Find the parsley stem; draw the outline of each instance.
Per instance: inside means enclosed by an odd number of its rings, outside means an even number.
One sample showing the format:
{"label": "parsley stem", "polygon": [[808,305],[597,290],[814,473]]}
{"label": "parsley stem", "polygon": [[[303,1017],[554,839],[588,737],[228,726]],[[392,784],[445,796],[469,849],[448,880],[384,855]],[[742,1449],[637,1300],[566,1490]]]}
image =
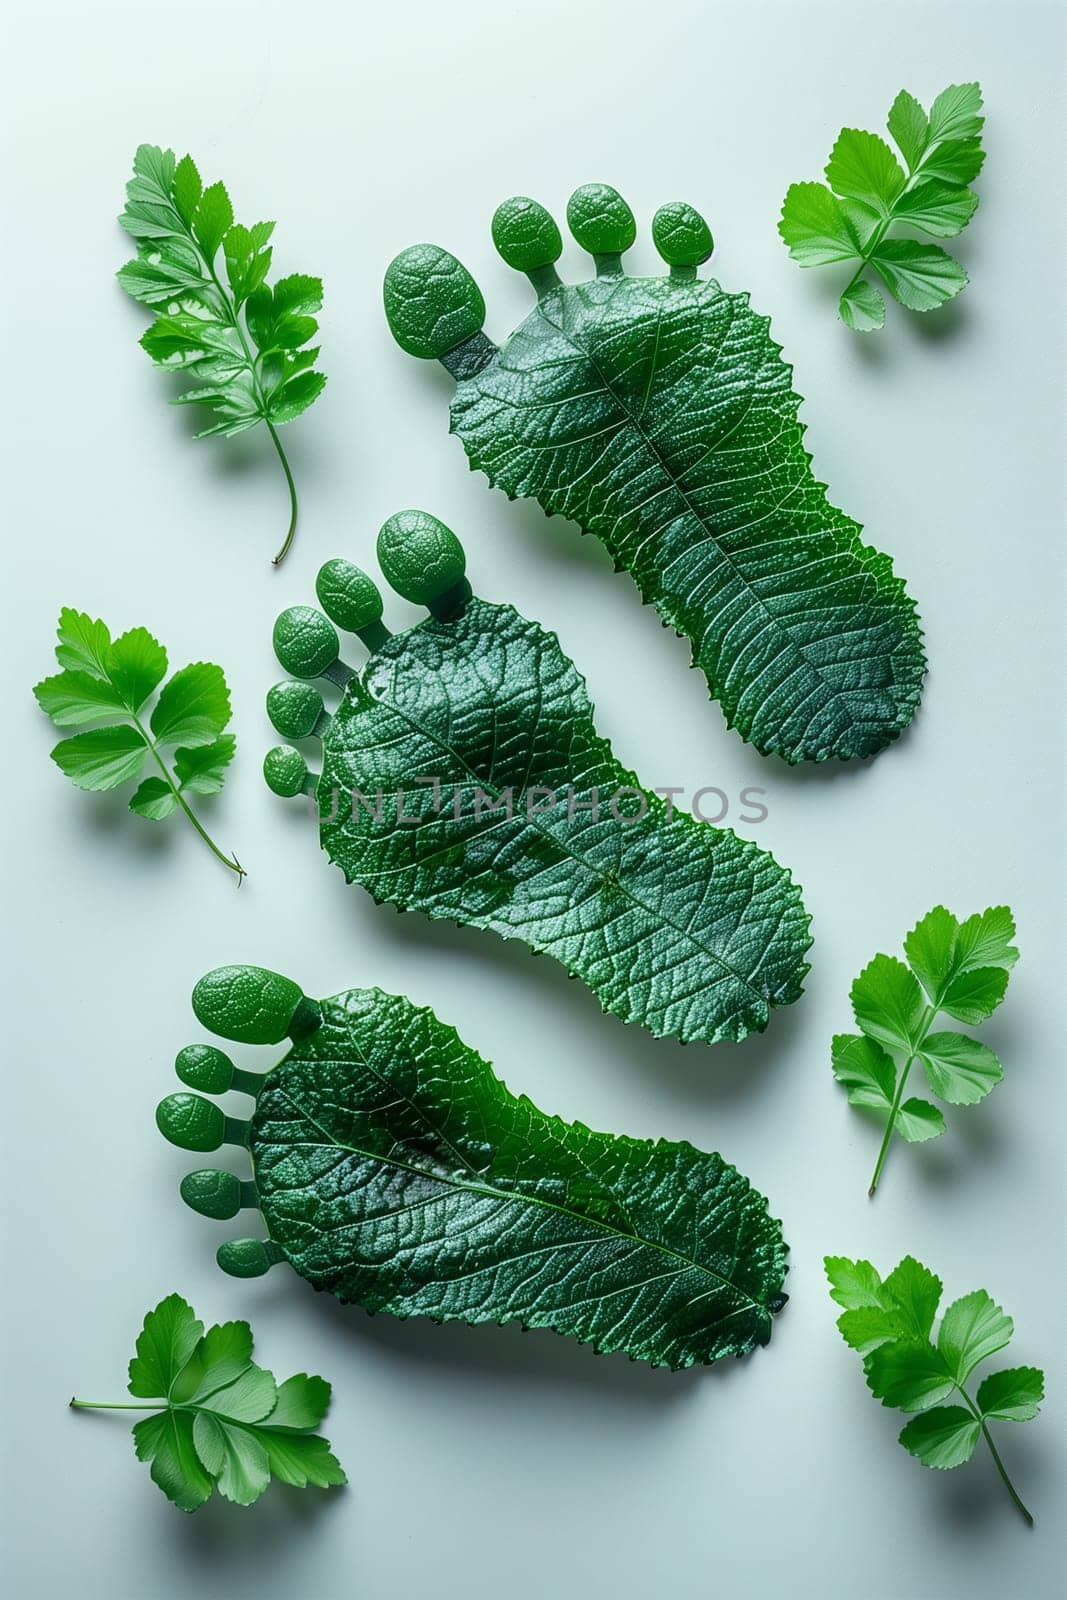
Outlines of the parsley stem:
{"label": "parsley stem", "polygon": [[288,530],[282,546],[273,559],[273,566],[279,566],[288,552],[296,531],[298,516],[298,501],[294,481],[287,457],[277,432],[270,420],[265,418],[266,426],[276,449],[284,471],[290,495],[291,515]]}
{"label": "parsley stem", "polygon": [[975,1419],[979,1422],[982,1434],[990,1450],[999,1474],[1009,1493],[1013,1502],[1030,1527],[1034,1525],[1034,1518],[1019,1496],[1012,1483],[980,1410],[961,1384],[957,1384],[956,1389]]}
{"label": "parsley stem", "polygon": [[145,1411],[152,1410],[163,1410],[168,1407],[165,1402],[160,1404],[140,1403],[133,1404],[127,1403],[95,1402],[88,1402],[72,1398],[69,1403],[70,1408],[112,1409]]}
{"label": "parsley stem", "polygon": [[892,1136],[903,1091],[914,1057],[911,1057],[905,1064],[898,1081],[878,1156],[868,1191],[868,1197],[872,1198],[875,1194]]}
{"label": "parsley stem", "polygon": [[194,828],[216,857],[226,866],[237,874],[238,887],[247,873],[234,855],[227,856],[216,844],[188,804],[159,753],[158,747],[145,728],[138,717],[134,716],[133,721],[155,760],[166,783],[179,805]]}
{"label": "parsley stem", "polygon": [[260,413],[270,435],[284,470],[290,497],[290,521],[283,545],[272,561],[273,566],[280,565],[290,548],[295,535],[298,517],[298,503],[294,480],[287,457],[276,430],[269,418],[266,398],[263,391],[257,357],[253,356],[235,301],[224,287],[215,270],[213,262],[205,260],[211,279],[220,298],[224,315],[229,321],[240,343],[261,409]]}
{"label": "parsley stem", "polygon": [[[886,1128],[869,1188],[867,1197],[872,1198],[875,1194],[894,1129],[906,1082],[911,1068],[919,1053],[917,1049],[906,1060],[895,1088]],[[935,1004],[927,1007],[920,1025],[919,1035],[921,1044],[937,1014],[938,1008]]]}
{"label": "parsley stem", "polygon": [[999,1474],[1006,1487],[1013,1502],[1022,1515],[1029,1526],[1034,1526],[1034,1519],[1015,1489],[1005,1468],[984,1420],[981,1423],[981,1431],[988,1445]]}
{"label": "parsley stem", "polygon": [[860,264],[842,294],[842,299],[851,290],[868,266],[871,258],[893,222],[897,220],[896,208],[900,198],[909,192],[920,173],[922,159],[938,146],[934,144],[925,149],[920,157],[920,169],[914,169],[909,165],[907,179],[903,188],[887,214],[874,230],[864,247]]}

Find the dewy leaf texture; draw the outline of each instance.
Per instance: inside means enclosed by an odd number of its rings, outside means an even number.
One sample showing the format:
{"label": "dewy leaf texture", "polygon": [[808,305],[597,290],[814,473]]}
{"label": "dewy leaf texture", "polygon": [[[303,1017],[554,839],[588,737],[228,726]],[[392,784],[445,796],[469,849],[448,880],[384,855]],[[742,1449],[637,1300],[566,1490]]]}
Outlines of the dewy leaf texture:
{"label": "dewy leaf texture", "polygon": [[319,348],[307,348],[318,329],[314,314],[322,304],[322,281],[299,273],[280,280],[271,288],[265,281],[271,265],[273,221],[247,227],[235,223],[227,191],[221,182],[203,188],[198,170],[188,154],[177,162],[173,151],[145,144],[138,148],[120,225],[136,240],[138,255],[117,273],[124,290],[152,311],[156,319],[141,338],[142,346],[157,365],[191,378],[192,384],[174,403],[204,405],[219,419],[197,436],[234,435],[264,422],[283,467],[290,496],[290,526],[276,564],[284,558],[294,536],[298,512],[296,492],[288,461],[276,429],[308,408],[325,387],[326,377],[313,369]]}
{"label": "dewy leaf texture", "polygon": [[513,1097],[484,1061],[430,1011],[378,990],[350,990],[316,1004],[278,975],[247,967],[218,969],[199,982],[192,1001],[199,1020],[227,1039],[293,1040],[289,1053],[263,1078],[236,1069],[215,1047],[189,1046],[176,1063],[182,1081],[217,1094],[235,1087],[256,1097],[250,1124],[235,1122],[198,1094],[178,1093],[162,1102],[156,1117],[163,1134],[184,1148],[205,1151],[227,1140],[250,1150],[255,1184],[210,1169],[187,1176],[182,1195],[201,1214],[229,1218],[242,1206],[259,1206],[270,1237],[222,1245],[219,1264],[240,1276],[257,1275],[283,1259],[315,1287],[378,1313],[548,1328],[594,1346],[676,1369],[743,1354],[770,1339],[772,1315],[785,1303],[786,1246],[762,1196],[726,1161],[684,1143],[611,1136],[543,1114],[525,1096]]}
{"label": "dewy leaf texture", "polygon": [[[1036,1417],[1044,1391],[1043,1373],[1035,1368],[1005,1369],[985,1376],[973,1398],[965,1386],[975,1369],[1011,1341],[1013,1322],[983,1289],[964,1296],[945,1309],[935,1343],[931,1331],[942,1291],[941,1281],[913,1257],[905,1257],[883,1281],[871,1262],[827,1256],[825,1263],[832,1298],[844,1309],[837,1325],[846,1343],[863,1357],[865,1374],[871,1393],[885,1405],[916,1414],[901,1432],[899,1442],[929,1468],[950,1469],[968,1461],[983,1436],[1011,1498],[1028,1523],[1034,1521],[1012,1485],[988,1426],[991,1421],[1024,1421]],[[944,1404],[954,1397],[963,1404]]]}
{"label": "dewy leaf texture", "polygon": [[[168,672],[166,650],[143,628],[133,628],[113,641],[106,623],[65,607],[58,624],[56,656],[61,672],[35,685],[34,694],[40,706],[58,727],[80,726],[89,722],[109,724],[65,738],[52,750],[52,759],[77,787],[87,790],[112,789],[141,776],[146,763],[158,770],[142,781],[128,804],[134,813],[160,821],[180,808],[212,852],[241,879],[246,874],[235,857],[219,850],[188,803],[190,795],[218,793],[235,750],[234,736],[222,732],[231,716],[229,693],[221,667],[201,661],[180,669],[163,685],[149,719],[143,709]],[[172,771],[163,751],[174,746]]]}
{"label": "dewy leaf texture", "polygon": [[792,256],[803,268],[855,261],[859,262],[838,303],[841,320],[855,331],[871,331],[884,326],[886,309],[882,293],[864,275],[871,267],[894,298],[905,307],[922,313],[935,309],[960,292],[969,280],[960,263],[939,245],[924,244],[908,237],[887,237],[890,229],[901,226],[938,238],[953,238],[967,225],[978,205],[978,197],[966,186],[979,175],[984,159],[980,138],[982,96],[977,82],[947,88],[934,102],[929,117],[914,97],[902,89],[891,109],[886,126],[905,161],[906,172],[883,139],[868,132],[846,128],[840,133],[824,173],[830,186],[808,182],[792,184],[785,197],[778,229]]}
{"label": "dewy leaf texture", "polygon": [[[691,206],[664,206],[653,221],[653,236],[671,271],[663,278],[628,277],[620,257],[634,240],[634,218],[619,196],[605,185],[588,185],[573,196],[567,214],[576,239],[593,253],[598,275],[591,283],[563,285],[553,264],[562,247],[558,227],[545,209],[522,197],[503,202],[494,219],[494,238],[506,262],[528,273],[539,296],[536,308],[498,349],[481,331],[485,301],[459,261],[434,245],[416,245],[396,258],[385,277],[385,305],[395,338],[412,355],[439,358],[457,380],[450,423],[475,468],[510,497],[529,497],[599,538],[667,625],[686,638],[730,726],[759,750],[793,762],[870,757],[898,737],[918,707],[925,664],[915,606],[887,556],[863,544],[859,525],[832,505],[813,473],[789,365],[747,296],[696,278],[697,265],[712,252],[711,234]],[[838,259],[843,245],[826,232],[824,212],[838,204],[809,194],[804,223],[808,249],[819,259]]]}
{"label": "dewy leaf texture", "polygon": [[[301,679],[320,677],[345,684],[342,702],[328,718],[316,693],[296,683],[272,689],[267,706],[278,730],[290,738],[313,732],[322,739],[323,771],[316,780],[294,750],[271,751],[264,768],[277,793],[315,795],[323,847],[332,861],[380,902],[496,932],[555,958],[591,988],[605,1010],[658,1034],[711,1044],[765,1028],[772,1008],[791,1003],[800,995],[810,932],[798,889],[771,855],[729,830],[702,823],[643,788],[596,732],[586,685],[554,636],[510,608],[471,597],[455,535],[424,513],[408,512],[388,520],[379,541],[379,560],[398,591],[440,613],[391,637],[381,625],[381,598],[365,574],[343,562],[329,562],[319,576],[319,597],[341,625],[360,631],[336,574],[373,600],[374,620],[362,633],[374,653],[358,674],[338,661],[338,636],[323,614],[301,606],[283,614],[274,632],[281,664]],[[431,598],[428,576],[449,540],[459,555],[440,580],[444,600]],[[311,702],[294,721],[290,692]]]}
{"label": "dewy leaf texture", "polygon": [[992,907],[960,923],[944,906],[937,906],[918,923],[905,940],[906,965],[896,958],[878,954],[855,981],[851,992],[852,1008],[863,1035],[837,1035],[832,1042],[832,1070],[853,1104],[876,1112],[885,1119],[885,1131],[869,1192],[874,1195],[894,1130],[911,1143],[933,1138],[947,1131],[942,1112],[921,1097],[902,1099],[911,1069],[918,1063],[933,1094],[950,1105],[971,1105],[984,1098],[1003,1076],[1002,1066],[991,1048],[958,1031],[931,1031],[939,1013],[971,1025],[984,1021],[1003,999],[1010,970],[1019,956],[1013,944],[1015,923],[1008,907]]}
{"label": "dewy leaf texture", "polygon": [[[331,1389],[321,1378],[299,1374],[278,1385],[271,1374],[252,1361],[252,1335],[248,1322],[229,1322],[206,1330],[184,1298],[172,1293],[147,1315],[129,1369],[129,1388],[134,1404],[99,1403],[102,1409],[152,1410],[155,1414],[136,1423],[132,1430],[138,1459],[150,1464],[151,1478],[179,1509],[192,1513],[216,1490],[235,1504],[249,1505],[265,1491],[272,1477],[296,1487],[342,1485],[348,1480],[325,1439],[315,1432],[328,1407]],[[71,1407],[95,1409],[98,1403],[74,1399]]]}

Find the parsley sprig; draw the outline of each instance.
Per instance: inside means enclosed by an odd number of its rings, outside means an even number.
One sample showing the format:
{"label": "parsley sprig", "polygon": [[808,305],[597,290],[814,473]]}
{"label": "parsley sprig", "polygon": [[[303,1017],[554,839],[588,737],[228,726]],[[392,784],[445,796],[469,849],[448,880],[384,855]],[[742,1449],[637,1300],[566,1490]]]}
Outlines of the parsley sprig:
{"label": "parsley sprig", "polygon": [[[87,790],[109,790],[139,777],[147,761],[159,772],[142,780],[129,802],[130,810],[151,820],[162,820],[180,809],[215,856],[241,879],[247,874],[235,855],[227,855],[212,839],[191,806],[189,796],[215,794],[223,788],[225,770],[235,754],[236,739],[223,731],[231,718],[229,693],[222,669],[213,663],[195,662],[174,673],[164,685],[149,716],[144,715],[147,702],[168,673],[167,651],[144,627],[132,628],[113,640],[105,622],[65,607],[60,614],[55,655],[61,671],[37,684],[33,692],[40,706],[58,727],[106,723],[63,740],[52,749],[52,759],[77,787]],[[162,751],[173,746],[172,769]]]}
{"label": "parsley sprig", "polygon": [[1003,1076],[1002,1065],[992,1050],[966,1033],[932,1030],[939,1013],[973,1026],[987,1019],[1004,998],[1011,966],[1018,960],[1013,915],[1007,907],[992,907],[961,922],[940,905],[923,917],[903,942],[908,965],[893,957],[878,954],[855,980],[849,996],[861,1034],[836,1035],[832,1042],[832,1071],[845,1088],[851,1104],[873,1110],[887,1120],[869,1191],[874,1196],[894,1131],[908,1142],[926,1141],[947,1131],[942,1112],[923,1097],[902,1098],[912,1069],[920,1064],[932,1093],[950,1105],[974,1105],[994,1088]]}
{"label": "parsley sprig", "polygon": [[273,1477],[296,1487],[345,1485],[347,1477],[325,1439],[315,1432],[328,1408],[332,1387],[320,1377],[299,1374],[279,1384],[269,1371],[252,1362],[252,1334],[248,1322],[234,1321],[205,1329],[189,1304],[178,1294],[171,1294],[146,1316],[129,1369],[129,1391],[134,1403],[70,1400],[71,1408],[152,1411],[132,1428],[138,1460],[150,1463],[152,1480],[181,1511],[194,1512],[217,1490],[227,1500],[246,1507],[260,1497]]}
{"label": "parsley sprig", "polygon": [[[120,224],[137,242],[138,255],[117,273],[125,291],[157,315],[139,342],[157,365],[195,379],[195,386],[175,398],[174,404],[203,404],[221,419],[196,436],[232,436],[264,422],[280,461],[290,494],[290,521],[285,540],[273,562],[279,565],[290,548],[297,526],[298,502],[293,475],[277,429],[305,411],[321,393],[327,378],[313,369],[320,349],[307,347],[319,327],[313,315],[322,304],[322,280],[296,273],[269,287],[265,281],[271,265],[273,222],[257,222],[249,228],[235,222],[227,190],[220,181],[205,187],[190,155],[176,161],[174,151],[144,144],[138,148]],[[215,266],[221,249],[224,268]]]}
{"label": "parsley sprig", "polygon": [[[923,1464],[934,1469],[952,1469],[970,1460],[981,1437],[986,1441],[999,1474],[1019,1512],[1031,1526],[1034,1519],[1014,1487],[990,1431],[989,1423],[1034,1419],[1044,1396],[1044,1372],[1034,1367],[1006,1368],[983,1377],[973,1397],[965,1385],[978,1367],[1011,1341],[1015,1324],[984,1290],[976,1290],[951,1303],[943,1313],[935,1343],[931,1330],[942,1293],[941,1279],[914,1258],[907,1255],[883,1281],[870,1261],[833,1257],[824,1258],[831,1296],[845,1310],[836,1323],[846,1343],[862,1356],[868,1386],[883,1405],[914,1414],[899,1436],[899,1443]],[[962,1403],[945,1406],[953,1398]]]}
{"label": "parsley sprig", "polygon": [[967,225],[978,205],[978,196],[966,186],[978,176],[984,161],[980,135],[984,123],[980,85],[971,83],[947,87],[934,101],[928,115],[913,95],[902,89],[889,112],[887,127],[905,163],[903,168],[889,145],[878,135],[849,127],[841,131],[824,172],[830,186],[812,182],[793,184],[786,194],[778,229],[793,258],[803,267],[859,261],[839,300],[839,312],[846,325],[860,332],[883,327],[887,310],[883,296],[865,275],[871,267],[894,298],[906,308],[924,313],[941,305],[964,289],[969,279],[961,264],[940,246],[888,235],[894,224],[940,238],[954,237]]}

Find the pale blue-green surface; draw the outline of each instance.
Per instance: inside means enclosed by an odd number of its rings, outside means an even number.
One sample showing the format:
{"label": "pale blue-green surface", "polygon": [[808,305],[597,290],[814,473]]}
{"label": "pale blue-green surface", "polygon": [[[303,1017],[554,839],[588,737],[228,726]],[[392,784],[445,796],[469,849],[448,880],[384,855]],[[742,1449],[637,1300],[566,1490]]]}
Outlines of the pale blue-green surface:
{"label": "pale blue-green surface", "polygon": [[[109,0],[19,8],[8,21],[4,436],[9,730],[6,955],[4,1545],[13,1600],[276,1600],[571,1599],[1045,1600],[1063,1568],[1063,1163],[1060,729],[1063,343],[1062,128],[1053,104],[1063,41],[1060,7],[1031,4],[600,3],[204,4],[166,11]],[[489,333],[501,338],[530,305],[529,287],[495,257],[488,224],[499,199],[526,191],[562,215],[570,190],[589,179],[616,183],[640,220],[633,270],[660,270],[649,237],[655,207],[682,197],[708,215],[722,284],[750,289],[794,363],[817,474],[903,574],[920,607],[931,665],[924,706],[902,742],[858,771],[786,771],[728,734],[687,654],[589,539],[487,489],[446,431],[447,376],[398,352],[380,311],[380,276],[397,248],[426,237],[459,253],[487,291]],[[273,616],[310,595],[319,563],[337,554],[369,564],[381,520],[410,504],[431,508],[464,539],[475,590],[551,625],[588,677],[603,732],[650,783],[726,790],[762,785],[768,820],[738,827],[794,869],[815,922],[808,995],[741,1047],[679,1049],[605,1017],[591,994],[519,948],[376,908],[321,859],[303,810],[271,797],[260,779]],[[765,1352],[713,1372],[655,1373],[539,1333],[370,1321],[323,1299],[282,1269],[253,1284],[224,1279],[211,1255],[233,1228],[196,1218],[176,1196],[187,1161],[152,1124],[178,1046],[198,1037],[187,995],[202,971],[235,960],[291,973],[314,995],[374,983],[430,1004],[544,1109],[622,1133],[683,1137],[726,1153],[770,1199],[792,1245],[791,1299]],[[279,219],[277,270],[322,272],[324,398],[287,436],[305,514],[287,567],[268,566],[288,517],[285,487],[267,438],[201,444],[135,342],[146,320],[111,278],[128,252],[114,220],[136,142],[173,142],[230,183],[239,214]],[[949,81],[981,78],[989,116],[979,215],[956,244],[975,281],[936,321],[891,308],[886,332],[864,341],[833,320],[834,272],[798,270],[774,230],[787,184],[816,176],[840,126],[877,127],[902,85],[926,102]],[[327,1431],[352,1479],[341,1495],[271,1493],[249,1513],[220,1504],[183,1518],[152,1488],[121,1416],[69,1414],[68,1396],[118,1399],[144,1310],[177,1288],[210,1320],[248,1314],[268,1367],[323,1372],[336,1386]],[[240,893],[189,829],[128,817],[118,796],[77,794],[47,759],[55,735],[28,692],[51,663],[51,631],[61,602],[154,630],[180,661],[219,660],[233,688],[238,757],[209,825],[251,872]],[[963,915],[992,902],[1014,906],[1022,958],[985,1037],[1005,1062],[1005,1081],[939,1143],[892,1150],[877,1201],[864,1195],[878,1142],[830,1075],[830,1036],[851,1026],[848,984],[938,899]],[[1025,1530],[985,1457],[954,1474],[925,1473],[894,1441],[901,1419],[875,1405],[835,1328],[820,1257],[868,1255],[885,1271],[910,1249],[941,1274],[948,1298],[983,1284],[1016,1318],[1012,1360],[1046,1367],[1049,1396],[1041,1421],[1000,1431],[1004,1455],[1038,1526]],[[588,272],[571,244],[562,270]]]}

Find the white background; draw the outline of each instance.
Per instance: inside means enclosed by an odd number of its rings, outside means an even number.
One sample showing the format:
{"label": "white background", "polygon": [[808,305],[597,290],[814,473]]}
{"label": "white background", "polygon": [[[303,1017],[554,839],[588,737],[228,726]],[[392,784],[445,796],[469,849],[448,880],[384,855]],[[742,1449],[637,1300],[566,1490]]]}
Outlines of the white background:
{"label": "white background", "polygon": [[[12,1600],[174,1600],[199,1593],[236,1600],[702,1596],[898,1600],[1050,1595],[1063,1563],[1063,953],[1058,943],[1062,482],[1062,127],[1053,102],[1063,43],[1059,7],[1030,4],[557,4],[125,4],[13,7],[4,105],[6,606],[7,1000],[3,1504]],[[817,472],[905,576],[923,617],[931,666],[922,713],[901,743],[861,770],[786,771],[727,733],[686,653],[590,540],[486,488],[446,429],[447,375],[398,351],[380,313],[380,277],[395,250],[422,237],[453,247],[481,280],[497,339],[527,310],[530,290],[493,255],[488,222],[501,197],[526,191],[562,214],[570,189],[591,178],[616,183],[640,218],[630,270],[657,270],[647,227],[659,202],[683,196],[708,213],[723,285],[749,288],[793,362]],[[603,1016],[591,993],[515,945],[377,909],[321,857],[303,812],[271,797],[260,779],[274,614],[311,597],[317,565],[336,553],[370,564],[380,521],[407,504],[431,508],[462,535],[475,588],[553,626],[590,680],[602,729],[648,783],[766,787],[770,819],[749,832],[795,870],[814,920],[813,968],[804,1000],[743,1046],[681,1050]],[[195,978],[225,960],[277,966],[315,995],[376,983],[430,1004],[540,1106],[600,1127],[720,1148],[770,1197],[792,1243],[791,1299],[767,1351],[708,1372],[655,1372],[542,1333],[373,1321],[315,1295],[285,1268],[248,1285],[221,1276],[212,1255],[227,1230],[184,1209],[175,1188],[188,1163],[152,1126],[177,1047],[200,1036],[187,1002]],[[285,523],[284,486],[265,436],[202,444],[135,343],[146,319],[112,281],[128,249],[113,220],[136,143],[169,142],[228,183],[240,220],[277,217],[276,268],[322,273],[325,397],[286,434],[305,507],[297,547],[280,574],[268,565]],[[947,83],[979,77],[987,94],[989,159],[977,219],[958,244],[974,284],[929,321],[890,308],[887,330],[864,340],[834,320],[834,271],[801,273],[774,232],[786,185],[818,174],[841,124],[879,127],[900,86],[927,102]],[[144,1310],[176,1287],[209,1319],[249,1315],[265,1365],[324,1373],[336,1386],[328,1427],[352,1485],[331,1495],[273,1490],[250,1512],[215,1502],[190,1519],[168,1505],[133,1456],[127,1417],[67,1412],[69,1395],[118,1399]],[[939,899],[961,915],[1003,900],[1017,911],[1022,958],[986,1038],[1005,1060],[1005,1083],[932,1146],[893,1149],[876,1202],[865,1197],[877,1139],[830,1078],[829,1037],[849,1024],[849,981]],[[208,823],[251,869],[241,893],[186,826],[130,817],[120,796],[78,794],[48,760],[52,731],[31,700],[61,603],[157,632],[173,661],[220,660],[233,688],[239,759]],[[824,1252],[867,1254],[885,1271],[909,1250],[942,1274],[948,1298],[985,1285],[1017,1321],[1009,1361],[1044,1365],[1050,1397],[1038,1423],[1000,1428],[1003,1452],[1038,1523],[1026,1531],[983,1453],[955,1474],[926,1472],[895,1443],[901,1419],[874,1404],[836,1328],[820,1265]],[[564,272],[589,271],[569,244]]]}

